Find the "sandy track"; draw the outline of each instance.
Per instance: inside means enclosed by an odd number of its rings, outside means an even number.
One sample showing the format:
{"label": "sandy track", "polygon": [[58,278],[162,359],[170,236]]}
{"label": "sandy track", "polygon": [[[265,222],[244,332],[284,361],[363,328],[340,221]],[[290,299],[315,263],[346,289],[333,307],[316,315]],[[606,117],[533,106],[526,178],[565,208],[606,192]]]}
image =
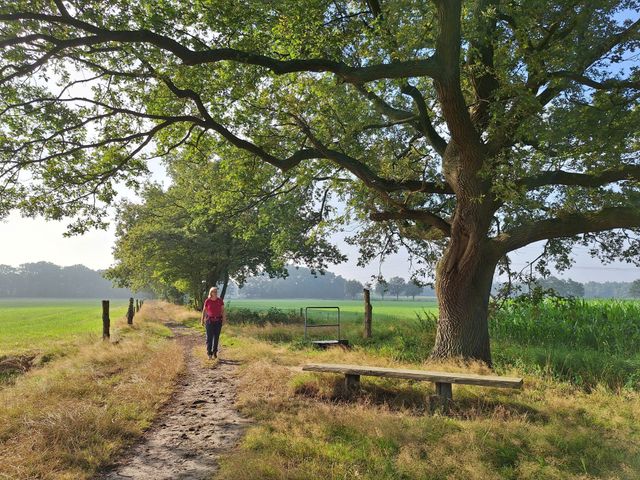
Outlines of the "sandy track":
{"label": "sandy track", "polygon": [[141,443],[135,446],[108,471],[97,478],[104,480],[142,479],[211,479],[218,468],[217,460],[221,454],[236,446],[248,421],[242,418],[234,408],[237,383],[235,372],[236,362],[225,360],[223,351],[220,360],[206,364],[193,355],[193,347],[204,348],[204,338],[179,325],[170,325],[176,336],[176,340],[184,346],[186,371],[179,381],[177,390],[152,427],[144,436]]}

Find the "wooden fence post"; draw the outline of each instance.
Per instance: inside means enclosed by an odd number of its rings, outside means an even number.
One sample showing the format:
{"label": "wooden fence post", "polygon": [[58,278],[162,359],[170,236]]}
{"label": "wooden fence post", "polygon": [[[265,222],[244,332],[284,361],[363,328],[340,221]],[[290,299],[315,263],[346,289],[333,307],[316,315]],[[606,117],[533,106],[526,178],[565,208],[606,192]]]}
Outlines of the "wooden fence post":
{"label": "wooden fence post", "polygon": [[372,306],[370,302],[370,293],[369,289],[363,289],[364,299],[365,312],[364,319],[364,338],[371,338],[372,334]]}
{"label": "wooden fence post", "polygon": [[133,323],[134,311],[134,300],[135,299],[131,298],[129,300],[129,304],[127,314],[127,323],[130,325],[134,324]]}
{"label": "wooden fence post", "polygon": [[109,340],[110,336],[110,329],[109,306],[109,300],[102,300],[102,310],[103,332],[103,340]]}

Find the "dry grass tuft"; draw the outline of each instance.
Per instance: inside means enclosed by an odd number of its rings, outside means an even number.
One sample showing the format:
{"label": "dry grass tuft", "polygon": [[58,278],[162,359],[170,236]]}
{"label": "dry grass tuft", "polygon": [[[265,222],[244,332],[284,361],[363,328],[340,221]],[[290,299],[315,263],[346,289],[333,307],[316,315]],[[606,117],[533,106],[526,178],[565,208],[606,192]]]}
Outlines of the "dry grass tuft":
{"label": "dry grass tuft", "polygon": [[[147,321],[143,313],[135,317],[133,329],[116,321],[116,342],[88,341],[77,345],[77,353],[50,362],[44,367],[34,369],[15,380],[15,384],[0,390],[0,478],[89,478],[119,450],[139,436],[149,425],[158,409],[170,396],[175,378],[183,367],[183,355],[179,345],[164,340],[169,331],[159,324]],[[148,315],[151,309],[145,304],[142,311]]]}

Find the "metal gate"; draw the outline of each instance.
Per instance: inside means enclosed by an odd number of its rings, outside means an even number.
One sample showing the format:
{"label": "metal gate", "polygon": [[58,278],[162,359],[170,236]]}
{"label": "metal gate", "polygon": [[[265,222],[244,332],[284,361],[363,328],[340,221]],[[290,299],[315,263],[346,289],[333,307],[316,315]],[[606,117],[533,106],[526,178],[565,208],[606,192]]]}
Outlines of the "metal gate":
{"label": "metal gate", "polygon": [[[349,341],[340,339],[340,307],[316,307],[313,306],[305,308],[304,340],[306,341],[308,337],[308,328],[325,327],[337,327],[337,337],[334,341],[333,339],[312,341],[313,344],[320,346],[334,345],[338,344],[347,345]],[[309,323],[309,310],[337,310],[337,323],[327,323],[313,324]]]}

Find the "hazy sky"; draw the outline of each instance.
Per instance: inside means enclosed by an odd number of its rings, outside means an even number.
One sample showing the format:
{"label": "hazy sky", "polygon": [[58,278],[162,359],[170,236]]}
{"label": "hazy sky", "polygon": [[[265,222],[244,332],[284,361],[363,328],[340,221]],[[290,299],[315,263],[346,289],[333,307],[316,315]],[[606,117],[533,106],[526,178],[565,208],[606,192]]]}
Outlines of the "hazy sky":
{"label": "hazy sky", "polygon": [[[0,263],[15,266],[28,262],[47,261],[64,266],[76,264],[83,264],[93,269],[104,269],[113,263],[112,250],[114,235],[113,227],[106,231],[92,231],[82,236],[63,238],[66,222],[48,222],[41,219],[25,219],[14,213],[4,221],[0,222]],[[576,251],[577,264],[571,271],[563,273],[562,277],[582,282],[591,281],[630,281],[640,278],[640,269],[624,263],[608,265],[602,265],[596,260],[589,257],[584,247],[579,247]],[[331,271],[346,278],[367,281],[380,270],[387,279],[393,276],[409,277],[409,264],[406,254],[398,254],[389,259],[381,266],[376,262],[365,268],[356,267],[357,249],[344,243],[340,238],[336,238],[338,244],[350,260],[346,263],[330,267]],[[518,251],[512,256],[515,268],[522,268],[539,253],[540,246],[531,245]]]}

